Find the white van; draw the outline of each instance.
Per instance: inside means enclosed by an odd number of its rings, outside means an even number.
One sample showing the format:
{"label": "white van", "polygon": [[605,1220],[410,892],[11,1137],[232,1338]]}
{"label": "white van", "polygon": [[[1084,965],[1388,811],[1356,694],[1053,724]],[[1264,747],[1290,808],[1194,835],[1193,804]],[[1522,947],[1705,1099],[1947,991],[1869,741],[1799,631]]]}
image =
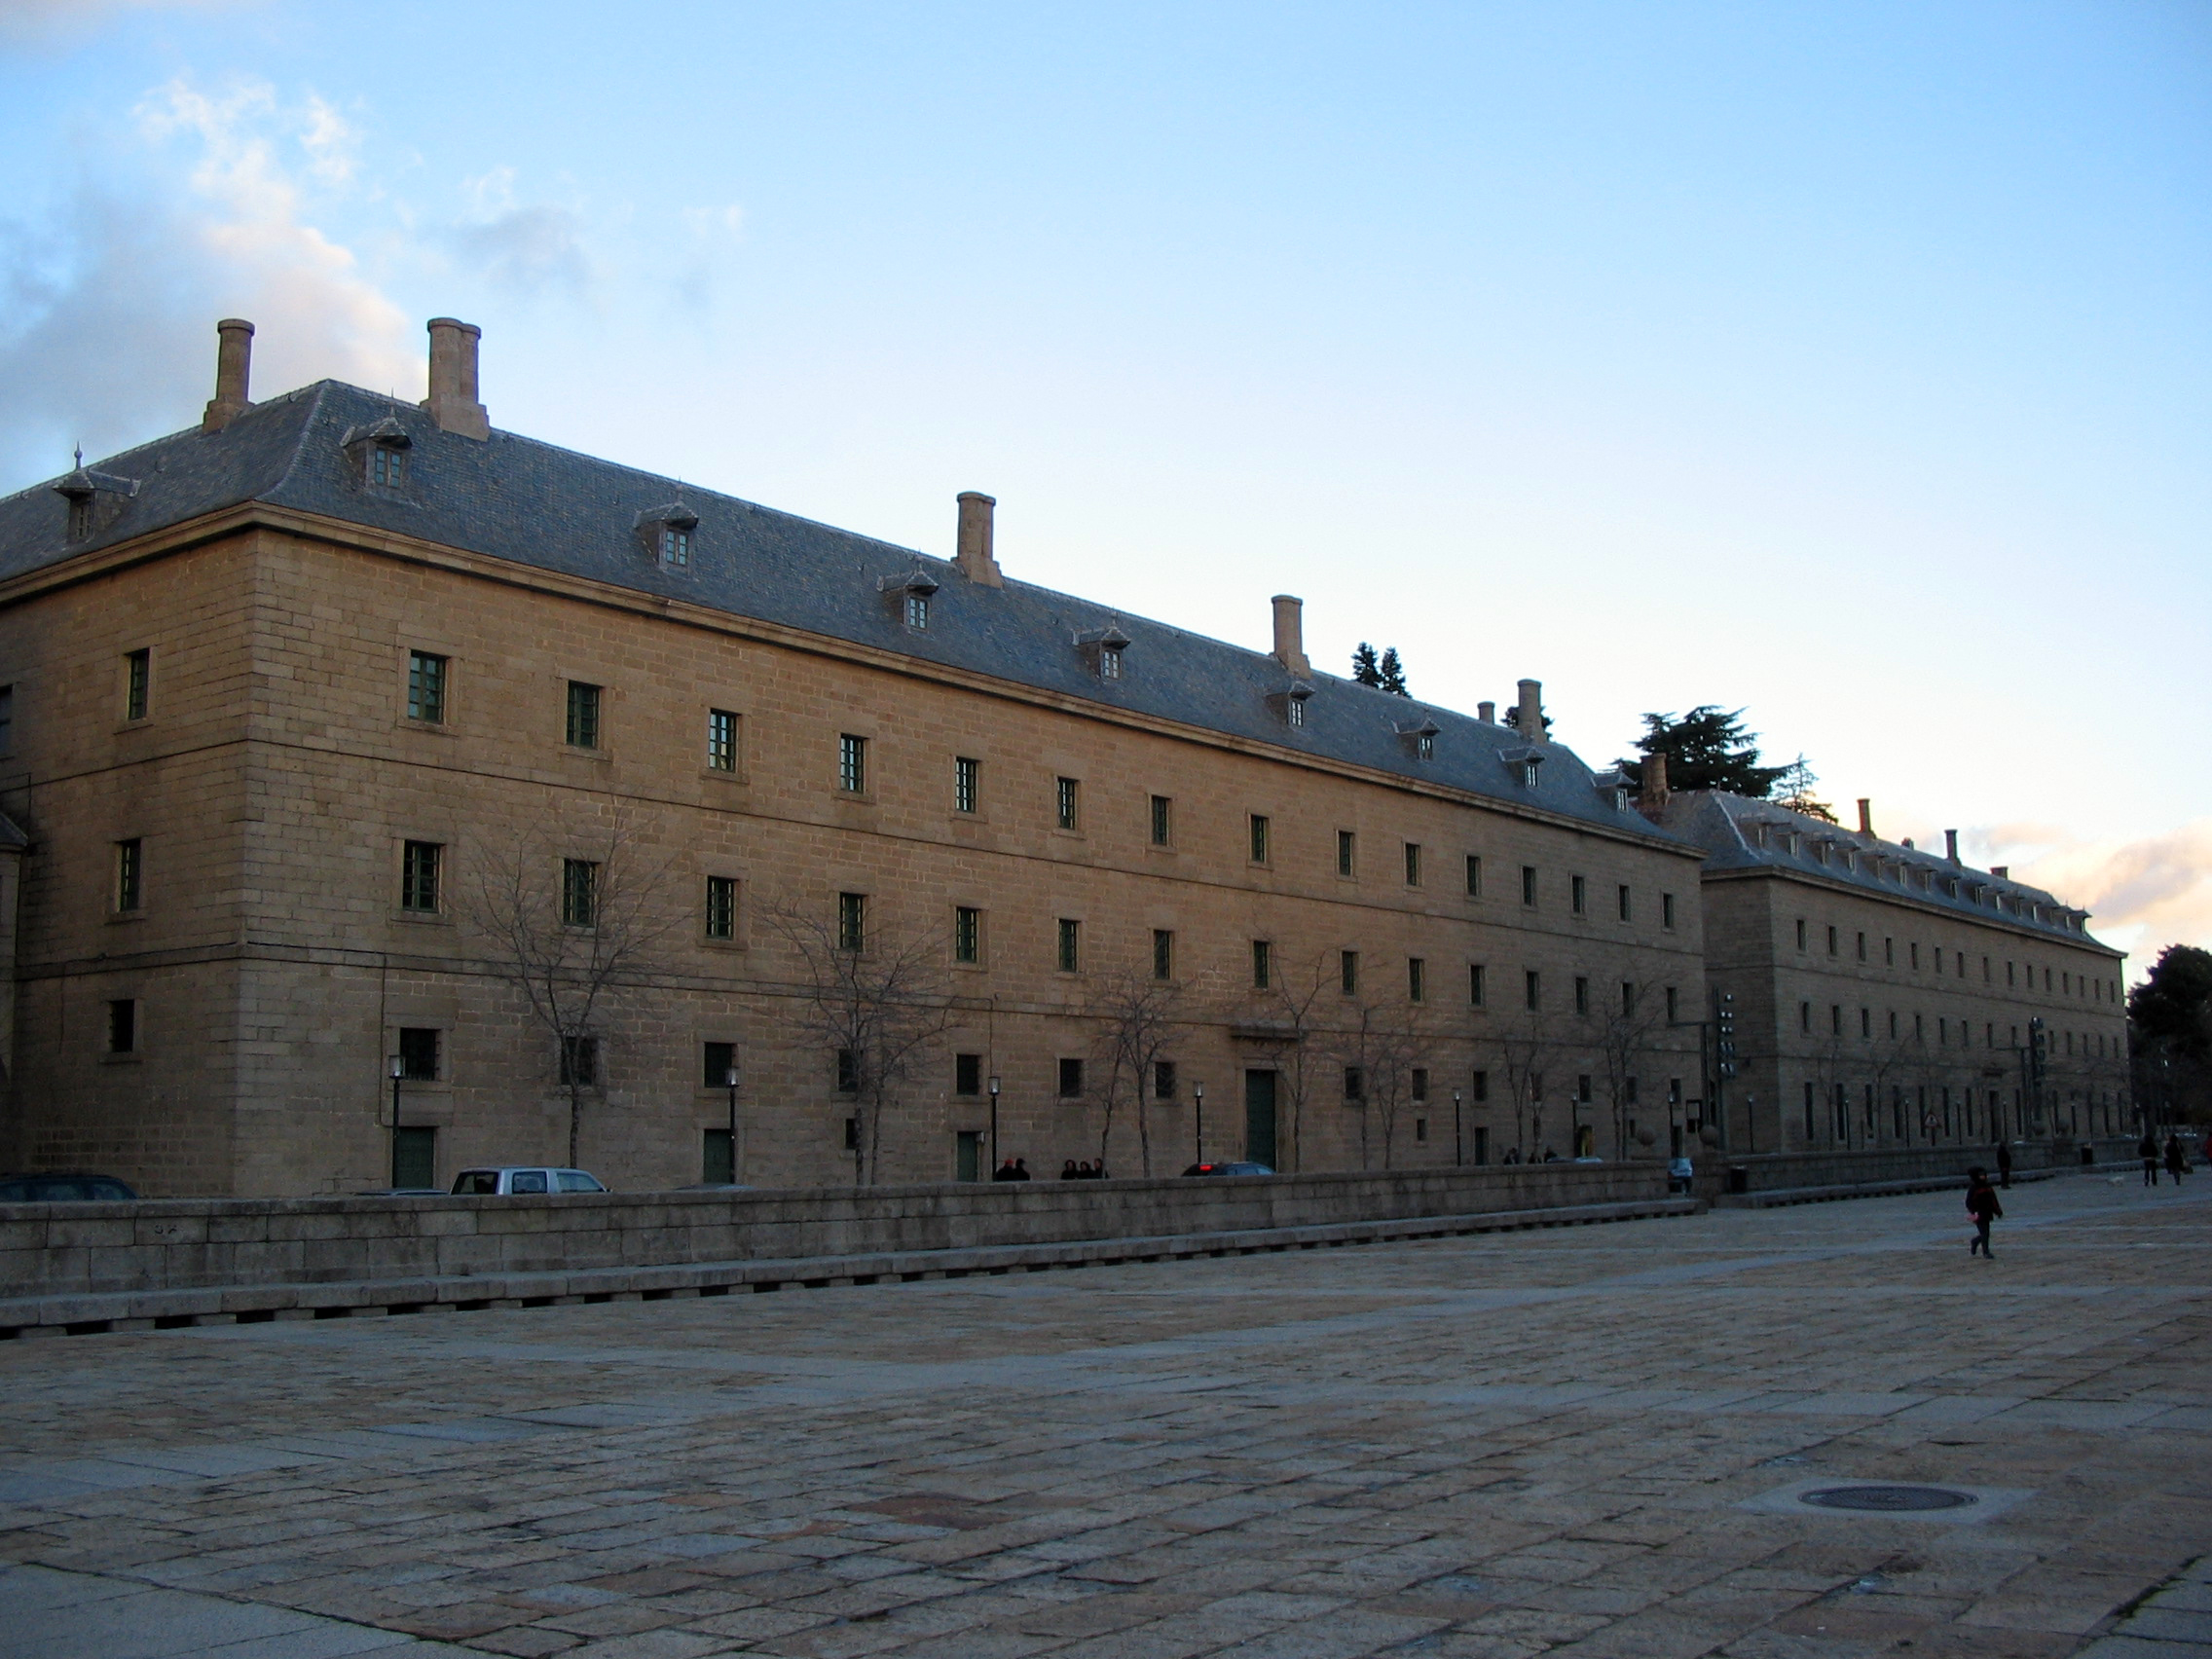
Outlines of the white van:
{"label": "white van", "polygon": [[541,1196],[549,1194],[600,1194],[608,1191],[594,1176],[580,1169],[541,1166],[498,1166],[463,1169],[457,1177],[450,1192],[458,1196]]}

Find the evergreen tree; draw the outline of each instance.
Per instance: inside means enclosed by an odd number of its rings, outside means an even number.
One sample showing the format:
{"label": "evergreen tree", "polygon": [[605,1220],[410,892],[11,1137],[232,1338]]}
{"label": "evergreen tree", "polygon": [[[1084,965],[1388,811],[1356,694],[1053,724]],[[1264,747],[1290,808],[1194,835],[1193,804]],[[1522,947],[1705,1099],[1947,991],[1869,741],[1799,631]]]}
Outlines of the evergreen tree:
{"label": "evergreen tree", "polygon": [[2128,1015],[2139,1045],[2163,1042],[2173,1052],[2200,1061],[2212,1058],[2212,951],[2177,943],[2164,948],[2143,981],[2128,994]]}
{"label": "evergreen tree", "polygon": [[1363,641],[1357,646],[1352,657],[1352,678],[1357,684],[1380,688],[1382,683],[1382,671],[1375,648],[1371,644]]}
{"label": "evergreen tree", "polygon": [[1813,793],[1813,787],[1819,779],[1802,754],[1784,770],[1773,791],[1772,797],[1776,803],[1790,810],[1833,824],[1839,823],[1831,806]]}
{"label": "evergreen tree", "polygon": [[1385,648],[1380,660],[1378,684],[1381,689],[1401,697],[1411,698],[1399,654],[1395,646]]}
{"label": "evergreen tree", "polygon": [[[1722,791],[1755,798],[1767,798],[1791,766],[1761,766],[1755,734],[1743,728],[1743,710],[1729,712],[1716,705],[1701,705],[1682,715],[1648,713],[1642,716],[1646,730],[1636,746],[1643,758],[1663,752],[1667,759],[1669,788],[1677,791]],[[1641,760],[1621,759],[1614,764],[1626,775],[1641,784]]]}

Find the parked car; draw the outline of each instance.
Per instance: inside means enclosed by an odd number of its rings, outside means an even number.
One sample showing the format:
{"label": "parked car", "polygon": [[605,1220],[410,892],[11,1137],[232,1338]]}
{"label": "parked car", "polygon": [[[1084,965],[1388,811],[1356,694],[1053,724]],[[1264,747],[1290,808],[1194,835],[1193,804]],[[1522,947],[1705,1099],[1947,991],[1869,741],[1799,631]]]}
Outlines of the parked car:
{"label": "parked car", "polygon": [[605,1193],[607,1189],[594,1176],[580,1169],[544,1166],[498,1166],[464,1169],[458,1175],[451,1190],[453,1195],[504,1196]]}
{"label": "parked car", "polygon": [[1252,1161],[1197,1162],[1184,1170],[1183,1174],[1188,1177],[1243,1176],[1272,1176],[1277,1172],[1266,1164]]}
{"label": "parked car", "polygon": [[36,1202],[133,1200],[139,1196],[128,1184],[113,1176],[80,1171],[51,1171],[0,1177],[0,1202]]}

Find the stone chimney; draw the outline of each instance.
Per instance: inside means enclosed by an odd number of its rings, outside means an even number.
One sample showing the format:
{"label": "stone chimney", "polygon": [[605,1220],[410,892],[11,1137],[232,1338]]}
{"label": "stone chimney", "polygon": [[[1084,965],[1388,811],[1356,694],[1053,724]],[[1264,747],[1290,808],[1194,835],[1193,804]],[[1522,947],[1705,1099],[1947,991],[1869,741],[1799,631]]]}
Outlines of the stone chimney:
{"label": "stone chimney", "polygon": [[1662,819],[1671,798],[1669,783],[1667,758],[1664,753],[1655,753],[1645,757],[1640,766],[1641,784],[1638,800],[1638,811],[1655,823]]}
{"label": "stone chimney", "polygon": [[477,327],[447,316],[428,321],[430,340],[428,382],[429,395],[424,405],[441,430],[479,440],[489,439],[490,430],[487,409],[479,399],[478,346],[482,331]]}
{"label": "stone chimney", "polygon": [[1862,835],[1871,838],[1875,837],[1871,819],[1871,808],[1870,797],[1860,797],[1857,802],[1859,817],[1859,830]]}
{"label": "stone chimney", "polygon": [[1495,703],[1491,701],[1480,701],[1478,705],[1478,719],[1484,723],[1495,723]]}
{"label": "stone chimney", "polygon": [[1517,730],[1526,741],[1539,743],[1547,741],[1543,724],[1540,681],[1525,679],[1518,682],[1518,714]]}
{"label": "stone chimney", "polygon": [[1273,628],[1273,656],[1290,675],[1302,679],[1310,677],[1312,670],[1303,646],[1302,624],[1302,599],[1279,593],[1272,598]]}
{"label": "stone chimney", "polygon": [[1946,856],[1953,865],[1961,863],[1958,848],[1958,830],[1954,829],[1944,830],[1946,845]]}
{"label": "stone chimney", "polygon": [[2009,866],[1992,866],[1990,871],[1993,876],[2002,879],[2009,879]]}
{"label": "stone chimney", "polygon": [[229,317],[216,323],[219,341],[215,394],[205,407],[202,430],[206,433],[219,431],[251,406],[248,394],[250,368],[251,340],[255,331],[252,322]]}
{"label": "stone chimney", "polygon": [[977,584],[995,587],[1003,586],[1003,575],[994,556],[993,536],[995,498],[976,492],[963,492],[958,497],[958,529],[954,564],[964,576]]}

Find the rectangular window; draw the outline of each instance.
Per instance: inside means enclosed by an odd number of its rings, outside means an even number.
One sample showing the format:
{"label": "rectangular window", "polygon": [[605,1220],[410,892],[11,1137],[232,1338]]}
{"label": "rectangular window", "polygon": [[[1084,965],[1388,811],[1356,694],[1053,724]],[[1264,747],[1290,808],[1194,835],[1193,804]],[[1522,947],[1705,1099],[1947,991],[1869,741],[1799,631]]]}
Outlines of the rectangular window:
{"label": "rectangular window", "polygon": [[1342,993],[1348,996],[1357,994],[1359,975],[1359,953],[1354,950],[1341,950],[1340,955],[1340,975]]}
{"label": "rectangular window", "polygon": [[1800,1002],[1800,1029],[1802,1034],[1811,1035],[1813,1028],[1812,1005],[1809,1001]]}
{"label": "rectangular window", "polygon": [[974,757],[956,756],[954,779],[954,810],[964,814],[974,814],[978,810],[979,791],[979,761]]}
{"label": "rectangular window", "polygon": [[133,838],[115,843],[115,908],[121,912],[135,912],[143,907],[143,852],[141,839]]}
{"label": "rectangular window", "polygon": [[909,591],[904,602],[904,617],[906,626],[918,632],[928,629],[930,616],[930,599],[925,595]]}
{"label": "rectangular window", "polygon": [[1485,1007],[1487,993],[1485,965],[1471,963],[1468,967],[1468,990],[1470,1007]]}
{"label": "rectangular window", "polygon": [[[834,1051],[834,1091],[840,1094],[854,1094],[858,1092],[860,1082],[857,1057],[853,1049],[841,1047]],[[857,1147],[857,1120],[848,1119],[846,1148],[851,1151]]]}
{"label": "rectangular window", "polygon": [[1341,830],[1337,832],[1337,873],[1344,878],[1355,875],[1356,862],[1356,836],[1355,831]]}
{"label": "rectangular window", "polygon": [[735,878],[709,875],[706,879],[705,902],[705,934],[710,940],[734,940],[737,909],[738,883]]}
{"label": "rectangular window", "polygon": [[1174,976],[1174,952],[1175,937],[1173,931],[1155,929],[1153,933],[1153,978],[1163,981],[1172,979]]}
{"label": "rectangular window", "polygon": [[562,1040],[559,1049],[559,1083],[564,1086],[596,1086],[600,1080],[599,1039],[587,1036],[570,1036]]}
{"label": "rectangular window", "polygon": [[967,965],[978,965],[980,958],[980,908],[973,906],[955,906],[953,938],[953,954],[955,962]]}
{"label": "rectangular window", "polygon": [[1482,892],[1482,860],[1479,855],[1469,854],[1465,856],[1466,893],[1468,897],[1480,897]]}
{"label": "rectangular window", "polygon": [[1862,1039],[1870,1039],[1872,1034],[1870,1010],[1862,1007],[1861,1015]]}
{"label": "rectangular window", "polygon": [[1058,1062],[1058,1096],[1063,1099],[1079,1098],[1084,1094],[1084,1077],[1085,1061],[1080,1058],[1061,1058]]}
{"label": "rectangular window", "polygon": [[403,845],[401,906],[404,910],[422,913],[433,913],[439,910],[441,900],[442,844],[408,839]]}
{"label": "rectangular window", "polygon": [[1921,968],[1920,952],[1922,946],[1917,942],[1913,942],[1908,946],[1909,954],[1909,967],[1916,972]]}
{"label": "rectangular window", "polygon": [[10,756],[14,754],[13,733],[13,711],[15,686],[11,685],[0,685],[0,756]]}
{"label": "rectangular window", "polygon": [[599,866],[595,861],[565,859],[563,863],[562,920],[566,926],[590,929],[596,922]]}
{"label": "rectangular window", "polygon": [[1177,1097],[1178,1081],[1176,1063],[1172,1061],[1161,1060],[1153,1062],[1153,1090],[1155,1099],[1171,1100]]}
{"label": "rectangular window", "polygon": [[706,759],[708,769],[732,774],[738,769],[739,754],[739,716],[731,711],[712,709],[708,713]]}
{"label": "rectangular window", "polygon": [[1840,1005],[1831,1005],[1831,1035],[1840,1038],[1843,1034],[1843,1024]]}
{"label": "rectangular window", "polygon": [[421,651],[410,651],[409,660],[407,712],[409,719],[429,723],[443,723],[445,716],[446,674],[449,660],[446,656]]}
{"label": "rectangular window", "polygon": [[736,1068],[737,1051],[735,1044],[727,1042],[707,1042],[702,1045],[702,1062],[701,1085],[705,1088],[725,1089],[731,1087],[731,1080]]}
{"label": "rectangular window", "polygon": [[1591,1013],[1590,990],[1590,982],[1587,977],[1577,976],[1573,979],[1573,991],[1574,1013],[1579,1015],[1587,1015]]}
{"label": "rectangular window", "polygon": [[1422,881],[1422,849],[1420,844],[1408,842],[1404,846],[1405,882],[1409,886],[1420,886]]}
{"label": "rectangular window", "polygon": [[567,687],[566,742],[571,747],[586,750],[598,750],[601,740],[602,688],[596,684],[571,681]]}
{"label": "rectangular window", "polygon": [[1859,932],[1856,936],[1856,951],[1857,959],[1862,962],[1867,961],[1867,936],[1862,932]]}
{"label": "rectangular window", "polygon": [[1407,959],[1407,980],[1409,1001],[1417,1004],[1425,1001],[1425,959],[1416,957]]}
{"label": "rectangular window", "polygon": [[1365,1081],[1363,1068],[1356,1065],[1347,1065],[1344,1067],[1343,1082],[1344,1098],[1348,1102],[1362,1101],[1365,1097]]}
{"label": "rectangular window", "polygon": [[1470,1099],[1476,1103],[1486,1103],[1489,1098],[1489,1078],[1487,1070],[1477,1069],[1470,1074]]}
{"label": "rectangular window", "polygon": [[1632,891],[1628,884],[1620,884],[1617,888],[1617,918],[1624,923],[1632,920]]}
{"label": "rectangular window", "polygon": [[1057,924],[1057,965],[1060,972],[1073,974],[1079,972],[1081,967],[1081,923],[1078,919],[1060,918]]}
{"label": "rectangular window", "polygon": [[1662,928],[1672,931],[1676,926],[1676,904],[1675,896],[1671,893],[1662,893]]}
{"label": "rectangular window", "polygon": [[1522,880],[1522,902],[1525,906],[1533,907],[1537,904],[1537,871],[1535,866],[1524,866],[1521,872]]}
{"label": "rectangular window", "polygon": [[1410,1090],[1411,1098],[1416,1101],[1427,1101],[1429,1091],[1429,1074],[1426,1068],[1411,1068],[1410,1077]]}
{"label": "rectangular window", "polygon": [[1151,824],[1151,841],[1154,846],[1166,846],[1171,844],[1172,821],[1172,802],[1170,797],[1154,794],[1150,798]]}
{"label": "rectangular window", "polygon": [[1576,1099],[1579,1103],[1588,1104],[1593,1100],[1593,1077],[1589,1074],[1578,1074],[1576,1086]]}
{"label": "rectangular window", "polygon": [[404,462],[405,451],[391,444],[379,443],[372,446],[369,459],[369,473],[371,485],[387,489],[398,489],[403,485],[405,468]]}
{"label": "rectangular window", "polygon": [[1061,777],[1056,780],[1056,822],[1058,830],[1072,831],[1080,829],[1080,783],[1077,779]]}
{"label": "rectangular window", "polygon": [[857,794],[866,793],[867,780],[866,769],[867,738],[854,734],[840,734],[838,756],[838,789],[844,793]]}
{"label": "rectangular window", "polygon": [[125,717],[126,720],[140,720],[148,718],[150,707],[150,648],[129,651],[125,657],[126,677]]}
{"label": "rectangular window", "polygon": [[398,1033],[398,1055],[401,1080],[405,1082],[433,1083],[438,1081],[441,1032],[438,1028],[401,1028]]}
{"label": "rectangular window", "polygon": [[1636,1012],[1637,996],[1637,987],[1633,981],[1624,980],[1620,982],[1621,1000],[1621,1013],[1624,1018],[1633,1017]]}
{"label": "rectangular window", "polygon": [[838,949],[849,952],[860,952],[865,948],[866,930],[866,896],[859,893],[845,892],[838,895],[837,930]]}
{"label": "rectangular window", "polygon": [[1265,865],[1270,861],[1270,820],[1264,815],[1252,814],[1249,818],[1249,858],[1251,863]]}
{"label": "rectangular window", "polygon": [[1251,942],[1252,984],[1255,989],[1268,989],[1272,987],[1272,941],[1257,940]]}
{"label": "rectangular window", "polygon": [[1539,971],[1528,969],[1525,973],[1525,1008],[1530,1011],[1537,1011],[1541,1004],[1541,979]]}
{"label": "rectangular window", "polygon": [[1678,995],[1677,987],[1668,986],[1665,993],[1666,1018],[1669,1025],[1676,1023],[1677,1016]]}
{"label": "rectangular window", "polygon": [[1883,941],[1886,966],[1895,966],[1896,962],[1895,942],[1893,938],[1885,937]]}
{"label": "rectangular window", "polygon": [[134,999],[110,1000],[107,1005],[107,1052],[115,1054],[133,1053],[137,1049],[137,1005]]}
{"label": "rectangular window", "polygon": [[1837,928],[1831,925],[1826,928],[1826,953],[1832,957],[1839,955],[1839,936]]}
{"label": "rectangular window", "polygon": [[1586,914],[1587,908],[1587,882],[1584,876],[1578,874],[1570,877],[1570,908],[1572,913],[1578,915]]}
{"label": "rectangular window", "polygon": [[1803,919],[1798,919],[1795,923],[1795,946],[1800,951],[1807,949],[1807,922]]}
{"label": "rectangular window", "polygon": [[954,1094],[968,1098],[982,1094],[982,1055],[971,1052],[955,1053]]}

